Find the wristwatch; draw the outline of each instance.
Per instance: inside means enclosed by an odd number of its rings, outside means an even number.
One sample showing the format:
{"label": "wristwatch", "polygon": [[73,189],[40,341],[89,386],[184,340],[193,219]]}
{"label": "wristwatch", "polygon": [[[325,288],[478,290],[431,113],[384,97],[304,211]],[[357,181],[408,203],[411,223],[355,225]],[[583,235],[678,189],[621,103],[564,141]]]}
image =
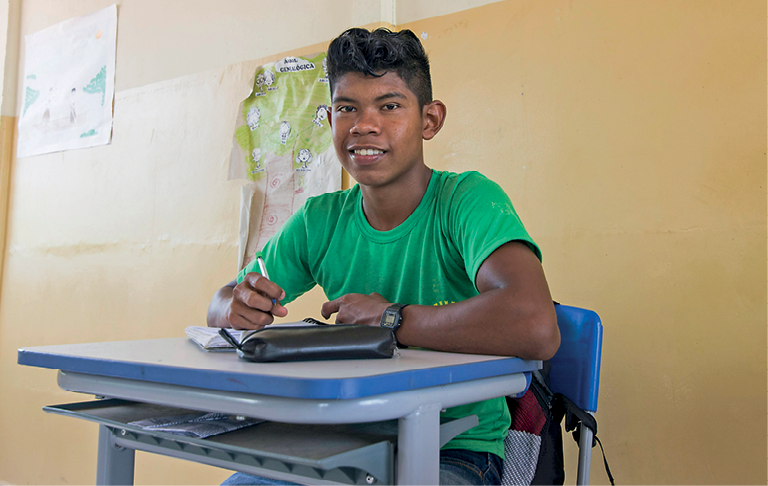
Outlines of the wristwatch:
{"label": "wristwatch", "polygon": [[[392,304],[383,312],[381,320],[380,327],[390,328],[397,341],[396,333],[402,322],[402,309],[406,307],[409,304]],[[399,347],[404,347],[398,342]]]}

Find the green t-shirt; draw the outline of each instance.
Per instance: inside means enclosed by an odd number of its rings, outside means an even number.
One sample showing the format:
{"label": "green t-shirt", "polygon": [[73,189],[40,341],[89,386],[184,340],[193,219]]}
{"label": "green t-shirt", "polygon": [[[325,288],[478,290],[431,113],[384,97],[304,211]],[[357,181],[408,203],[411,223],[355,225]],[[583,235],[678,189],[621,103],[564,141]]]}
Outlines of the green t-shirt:
{"label": "green t-shirt", "polygon": [[[320,285],[329,300],[351,293],[379,293],[390,302],[423,305],[443,305],[465,300],[478,294],[475,281],[479,267],[493,251],[506,242],[522,239],[541,260],[540,251],[527,233],[506,194],[498,185],[477,172],[457,173],[433,171],[426,193],[416,210],[399,226],[389,231],[377,231],[367,222],[362,209],[362,197],[359,187],[309,198],[264,247],[263,254],[271,279],[287,292],[283,304],[289,303],[316,285]],[[498,398],[448,409],[442,415],[453,419],[477,413],[480,424],[451,440],[444,448],[491,452],[504,457],[503,441],[510,424],[510,417],[504,398]],[[239,273],[238,282],[248,273],[258,271],[255,260]]]}

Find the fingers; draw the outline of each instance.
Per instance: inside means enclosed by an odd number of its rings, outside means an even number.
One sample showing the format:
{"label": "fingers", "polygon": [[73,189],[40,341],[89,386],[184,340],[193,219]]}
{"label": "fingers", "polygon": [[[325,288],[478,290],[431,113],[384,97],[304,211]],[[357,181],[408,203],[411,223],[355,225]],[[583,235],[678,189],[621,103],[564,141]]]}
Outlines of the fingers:
{"label": "fingers", "polygon": [[336,299],[332,301],[327,302],[322,305],[321,312],[322,316],[326,319],[330,318],[332,314],[336,313],[340,310],[341,302],[341,297],[340,299]]}
{"label": "fingers", "polygon": [[227,318],[233,329],[259,329],[272,323],[275,317],[285,317],[288,313],[287,309],[280,304],[279,300],[285,298],[285,292],[277,285],[257,273],[249,273],[233,290],[233,295]]}
{"label": "fingers", "polygon": [[262,328],[271,323],[273,319],[269,314],[261,313],[261,315],[254,314],[247,318],[235,311],[231,311],[227,317],[230,327],[237,330],[257,330]]}
{"label": "fingers", "polygon": [[368,295],[352,293],[353,294],[346,294],[332,301],[327,302],[322,306],[321,311],[324,318],[328,319],[332,314],[336,314],[336,323],[356,324],[375,325],[379,325],[382,313],[388,304],[385,298],[376,292]]}
{"label": "fingers", "polygon": [[269,298],[274,301],[279,301],[285,297],[284,291],[275,283],[255,272],[251,272],[245,276],[242,282],[235,287],[236,289],[239,287],[250,290]]}
{"label": "fingers", "polygon": [[252,308],[234,299],[233,299],[227,314],[227,320],[233,329],[259,329],[274,322],[274,317],[284,317],[288,315],[288,310],[280,304],[276,304],[268,311],[264,311]]}

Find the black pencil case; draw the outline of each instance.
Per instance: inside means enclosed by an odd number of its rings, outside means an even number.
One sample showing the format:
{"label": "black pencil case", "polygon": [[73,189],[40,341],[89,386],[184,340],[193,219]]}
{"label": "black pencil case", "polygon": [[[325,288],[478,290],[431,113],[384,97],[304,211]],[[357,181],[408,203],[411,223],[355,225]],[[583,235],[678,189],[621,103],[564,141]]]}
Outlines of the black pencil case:
{"label": "black pencil case", "polygon": [[394,356],[397,344],[393,333],[388,328],[349,324],[337,324],[333,325],[268,327],[244,335],[239,343],[224,329],[218,330],[222,337],[235,347],[240,358],[256,362],[277,362],[354,359],[373,359],[390,358]]}

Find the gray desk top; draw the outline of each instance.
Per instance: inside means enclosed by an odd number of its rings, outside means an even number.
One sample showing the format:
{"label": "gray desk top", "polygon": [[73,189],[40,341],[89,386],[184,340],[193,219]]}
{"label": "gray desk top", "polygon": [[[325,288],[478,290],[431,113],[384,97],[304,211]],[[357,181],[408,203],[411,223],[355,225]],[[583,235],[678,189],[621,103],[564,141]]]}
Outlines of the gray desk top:
{"label": "gray desk top", "polygon": [[358,398],[385,393],[417,389],[534,370],[541,368],[541,362],[522,360],[518,358],[461,354],[409,349],[401,350],[400,355],[390,359],[317,361],[285,363],[256,363],[240,360],[234,352],[205,352],[187,338],[162,339],[34,347],[18,349],[18,363],[24,365],[97,375],[188,386],[213,390],[258,393],[285,397],[319,399],[343,399]]}

